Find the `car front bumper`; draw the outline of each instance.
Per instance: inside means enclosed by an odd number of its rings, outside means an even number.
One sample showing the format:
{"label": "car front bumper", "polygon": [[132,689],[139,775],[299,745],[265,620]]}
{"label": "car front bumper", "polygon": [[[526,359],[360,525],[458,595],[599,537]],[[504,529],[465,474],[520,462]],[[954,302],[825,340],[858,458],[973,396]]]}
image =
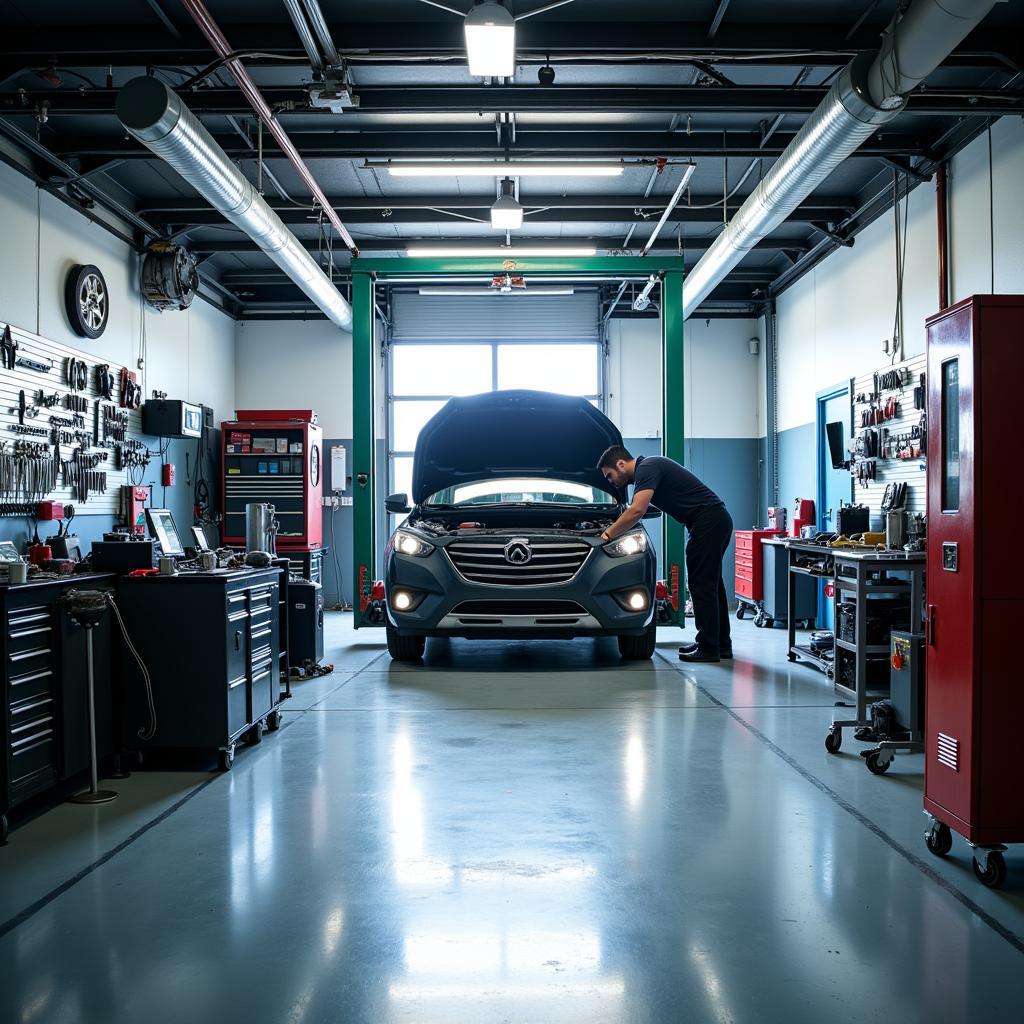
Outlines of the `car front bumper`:
{"label": "car front bumper", "polygon": [[[440,546],[424,559],[389,551],[385,576],[387,617],[403,636],[453,636],[486,639],[519,638],[563,638],[610,635],[642,635],[655,614],[655,557],[650,547],[641,554],[613,559],[596,545],[575,577],[570,582],[539,586],[485,585],[468,581],[459,574]],[[647,606],[639,612],[625,609],[615,595],[642,589],[647,596]],[[418,603],[409,611],[396,611],[391,602],[396,589],[411,592]]]}

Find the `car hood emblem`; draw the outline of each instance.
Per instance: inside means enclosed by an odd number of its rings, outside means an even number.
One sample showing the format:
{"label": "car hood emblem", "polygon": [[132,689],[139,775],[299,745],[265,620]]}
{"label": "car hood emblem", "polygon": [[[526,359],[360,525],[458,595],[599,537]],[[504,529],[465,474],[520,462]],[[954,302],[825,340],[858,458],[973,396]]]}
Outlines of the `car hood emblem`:
{"label": "car hood emblem", "polygon": [[530,562],[533,556],[533,552],[528,540],[524,538],[512,538],[506,545],[504,549],[504,555],[507,562],[514,565],[524,565]]}

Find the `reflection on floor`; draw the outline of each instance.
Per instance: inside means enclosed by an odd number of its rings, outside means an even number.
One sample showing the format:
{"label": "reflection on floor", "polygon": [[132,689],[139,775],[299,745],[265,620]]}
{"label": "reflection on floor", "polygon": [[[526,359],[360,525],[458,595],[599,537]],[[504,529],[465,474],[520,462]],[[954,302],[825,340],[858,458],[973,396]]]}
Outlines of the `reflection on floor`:
{"label": "reflection on floor", "polygon": [[16,830],[0,857],[0,1022],[204,1022],[231,1017],[254,1022],[722,1022],[1016,1019],[1024,1002],[1024,855],[1011,849],[1007,889],[992,893],[974,882],[966,845],[958,839],[948,862],[924,851],[920,756],[900,756],[885,777],[870,776],[851,741],[834,757],[822,745],[834,698],[822,675],[786,662],[784,634],[736,623],[735,663],[683,667],[674,656],[683,632],[668,630],[652,663],[622,664],[612,641],[487,644],[431,642],[423,666],[391,665],[376,631],[351,632],[347,616],[329,616],[328,658],[338,671],[298,687],[282,730],[241,755],[228,775],[141,773],[115,785],[123,799],[98,809],[66,804]]}

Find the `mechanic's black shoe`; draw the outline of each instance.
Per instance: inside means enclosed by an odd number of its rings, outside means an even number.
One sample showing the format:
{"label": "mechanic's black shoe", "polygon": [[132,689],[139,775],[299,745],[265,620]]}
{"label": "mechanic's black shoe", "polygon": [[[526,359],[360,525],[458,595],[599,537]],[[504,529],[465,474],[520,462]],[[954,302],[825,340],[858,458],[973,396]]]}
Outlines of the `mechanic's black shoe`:
{"label": "mechanic's black shoe", "polygon": [[705,649],[697,648],[692,651],[686,652],[680,651],[678,656],[681,661],[692,663],[718,663],[721,659],[719,654]]}
{"label": "mechanic's black shoe", "polygon": [[[687,654],[691,654],[699,650],[699,646],[695,643],[691,642],[680,645],[679,652],[680,655]],[[720,650],[720,660],[733,660],[733,651],[731,646]]]}

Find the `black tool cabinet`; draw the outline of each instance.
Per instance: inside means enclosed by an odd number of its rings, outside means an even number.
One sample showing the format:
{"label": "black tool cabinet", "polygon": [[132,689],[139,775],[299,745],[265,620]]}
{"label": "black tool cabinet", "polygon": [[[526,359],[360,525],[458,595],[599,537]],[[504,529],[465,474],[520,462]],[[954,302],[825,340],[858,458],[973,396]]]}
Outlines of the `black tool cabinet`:
{"label": "black tool cabinet", "polygon": [[[94,574],[0,586],[0,648],[3,664],[0,703],[0,735],[4,744],[0,763],[0,842],[6,841],[9,812],[34,797],[87,770],[89,763],[89,742],[86,637],[84,629],[72,623],[60,600],[70,589],[110,589],[115,577],[107,574]],[[94,632],[95,677],[98,754],[102,760],[116,751],[112,704],[110,619],[107,615]]]}
{"label": "black tool cabinet", "polygon": [[126,651],[123,659],[123,744],[129,750],[216,750],[222,770],[231,768],[237,741],[260,742],[264,725],[273,732],[280,725],[280,638],[279,569],[228,572],[181,574],[175,576],[123,577],[119,582],[120,603],[129,632],[151,675],[157,719],[156,734],[148,741],[137,736],[137,724],[145,715],[145,696],[138,669]]}

